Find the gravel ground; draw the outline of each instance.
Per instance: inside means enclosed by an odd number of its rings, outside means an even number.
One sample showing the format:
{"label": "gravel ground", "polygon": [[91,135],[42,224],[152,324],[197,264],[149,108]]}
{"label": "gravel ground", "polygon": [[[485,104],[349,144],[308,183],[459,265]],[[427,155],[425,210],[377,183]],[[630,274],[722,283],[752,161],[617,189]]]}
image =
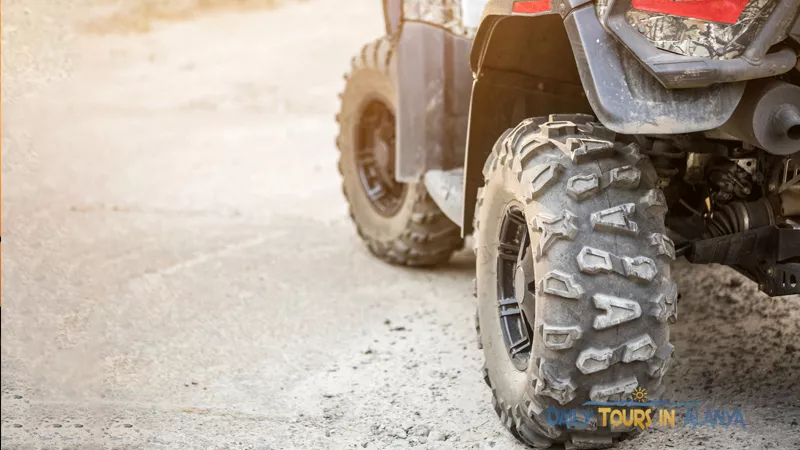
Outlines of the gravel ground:
{"label": "gravel ground", "polygon": [[[473,257],[467,250],[437,270],[410,270],[379,264],[364,250],[348,220],[336,170],[334,113],[351,55],[382,32],[380,2],[316,0],[288,4],[263,1],[182,0],[163,10],[154,1],[2,0],[4,238],[2,340],[2,448],[192,448],[233,449],[344,448],[521,449],[500,426],[479,373],[482,359],[474,334]],[[800,449],[800,298],[768,299],[733,271],[718,267],[693,267],[681,261],[673,268],[683,294],[673,336],[676,351],[665,397],[674,401],[703,400],[705,407],[743,408],[747,429],[678,428],[651,430],[617,448]]]}

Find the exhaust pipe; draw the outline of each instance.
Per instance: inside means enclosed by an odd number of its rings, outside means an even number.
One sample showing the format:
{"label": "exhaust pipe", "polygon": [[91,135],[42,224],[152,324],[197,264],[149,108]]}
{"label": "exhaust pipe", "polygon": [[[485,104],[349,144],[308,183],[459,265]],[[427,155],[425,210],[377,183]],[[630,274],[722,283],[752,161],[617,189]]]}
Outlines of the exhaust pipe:
{"label": "exhaust pipe", "polygon": [[780,155],[789,155],[800,151],[800,87],[781,81],[773,79],[763,79],[748,82],[742,99],[730,119],[722,127],[722,131],[773,154]]}
{"label": "exhaust pipe", "polygon": [[800,140],[800,113],[796,105],[783,104],[778,110],[775,115],[773,122],[773,127],[776,134],[787,137],[793,141]]}

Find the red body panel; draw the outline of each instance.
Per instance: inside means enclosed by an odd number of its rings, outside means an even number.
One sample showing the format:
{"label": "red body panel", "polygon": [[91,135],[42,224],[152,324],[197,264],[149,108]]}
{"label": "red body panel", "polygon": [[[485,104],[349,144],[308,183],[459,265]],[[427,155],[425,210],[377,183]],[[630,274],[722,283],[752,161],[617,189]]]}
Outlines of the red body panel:
{"label": "red body panel", "polygon": [[672,0],[632,0],[632,5],[635,9],[677,16],[711,21],[732,24],[736,23],[748,3],[748,0],[684,0],[680,1]]}

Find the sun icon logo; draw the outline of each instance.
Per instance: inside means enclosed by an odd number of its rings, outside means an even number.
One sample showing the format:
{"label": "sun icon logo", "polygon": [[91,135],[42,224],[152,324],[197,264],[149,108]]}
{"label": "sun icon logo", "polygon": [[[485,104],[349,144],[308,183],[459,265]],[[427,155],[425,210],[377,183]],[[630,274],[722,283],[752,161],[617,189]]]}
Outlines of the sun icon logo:
{"label": "sun icon logo", "polygon": [[641,403],[645,403],[647,400],[647,390],[642,387],[637,387],[632,393],[632,397],[634,401]]}

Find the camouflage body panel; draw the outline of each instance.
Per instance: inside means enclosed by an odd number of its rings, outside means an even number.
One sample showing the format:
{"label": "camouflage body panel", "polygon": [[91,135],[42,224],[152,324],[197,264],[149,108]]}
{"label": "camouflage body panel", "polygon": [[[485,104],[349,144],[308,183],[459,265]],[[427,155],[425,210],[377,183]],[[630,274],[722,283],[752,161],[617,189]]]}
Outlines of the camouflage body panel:
{"label": "camouflage body panel", "polygon": [[[632,9],[627,12],[626,20],[656,47],[676,54],[714,59],[732,59],[741,55],[769,16],[777,4],[776,0],[751,0],[747,5],[735,24],[721,23]],[[607,7],[607,0],[600,0],[595,3],[601,16]]]}
{"label": "camouflage body panel", "polygon": [[608,2],[608,0],[596,0],[595,3],[596,10],[599,17],[602,17],[605,12],[607,8]]}
{"label": "camouflage body panel", "polygon": [[665,15],[630,9],[627,14],[628,22],[650,41],[654,46],[677,54],[714,59],[732,59],[741,55],[774,9],[776,2],[771,0],[752,0],[748,3],[736,24],[727,24]]}
{"label": "camouflage body panel", "polygon": [[473,38],[477,30],[476,28],[468,27],[464,26],[462,19],[461,0],[404,0],[403,8],[404,16],[404,20],[410,20],[428,23],[443,28],[456,35]]}

